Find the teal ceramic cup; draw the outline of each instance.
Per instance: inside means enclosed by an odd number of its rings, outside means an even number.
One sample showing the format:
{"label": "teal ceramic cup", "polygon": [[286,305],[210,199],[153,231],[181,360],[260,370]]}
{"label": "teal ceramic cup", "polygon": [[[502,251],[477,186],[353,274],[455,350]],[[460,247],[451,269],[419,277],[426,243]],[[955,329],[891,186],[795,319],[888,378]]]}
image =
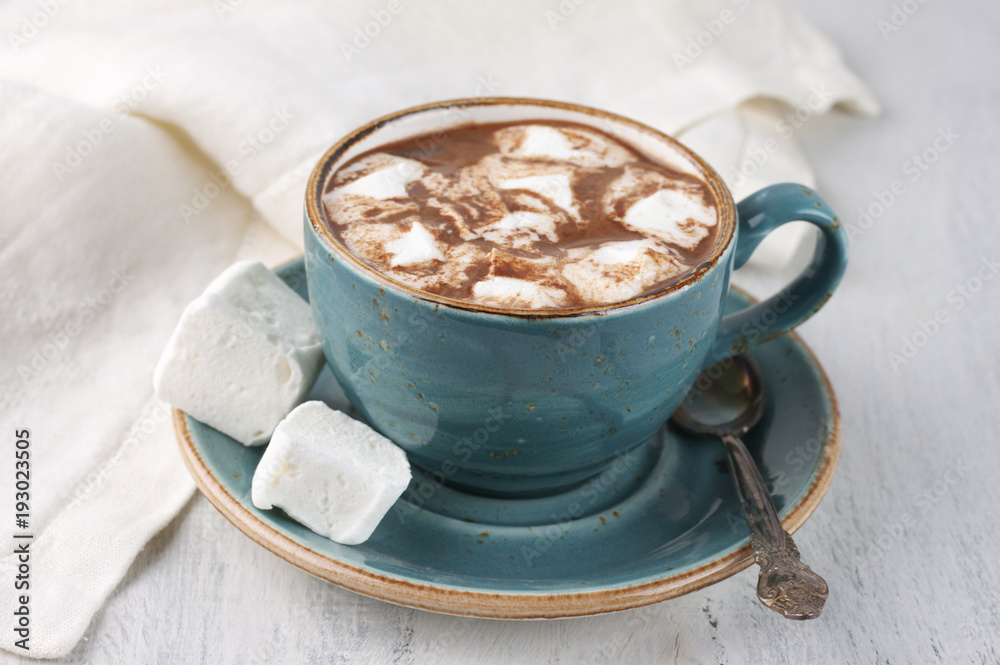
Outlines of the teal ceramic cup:
{"label": "teal ceramic cup", "polygon": [[[703,368],[787,332],[817,311],[835,290],[847,263],[846,235],[833,211],[815,191],[801,185],[783,184],[765,188],[737,204],[717,174],[695,154],[666,135],[629,119],[589,108],[535,99],[482,98],[442,102],[404,110],[374,121],[348,134],[323,156],[309,179],[305,205],[305,259],[310,299],[328,364],[350,399],[369,424],[406,450],[411,461],[435,481],[480,494],[515,498],[541,496],[563,491],[607,469],[626,452],[643,444],[667,421]],[[464,123],[488,123],[536,119],[561,120],[593,126],[681,170],[700,175],[709,185],[719,207],[717,246],[694,272],[658,291],[613,304],[558,310],[517,310],[477,305],[415,290],[370,268],[348,252],[329,231],[320,198],[328,176],[353,157],[384,144],[445,130]],[[733,270],[740,267],[766,235],[786,222],[810,221],[822,232],[812,261],[796,279],[774,297],[723,318],[722,312]]]}

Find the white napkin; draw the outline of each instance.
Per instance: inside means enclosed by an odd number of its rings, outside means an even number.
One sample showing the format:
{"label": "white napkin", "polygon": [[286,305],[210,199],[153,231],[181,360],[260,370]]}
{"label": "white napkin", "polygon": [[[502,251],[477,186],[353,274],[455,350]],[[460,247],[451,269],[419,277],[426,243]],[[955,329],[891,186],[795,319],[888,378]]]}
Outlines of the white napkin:
{"label": "white napkin", "polygon": [[[433,100],[484,95],[531,96],[572,101],[615,111],[680,136],[705,156],[741,195],[780,179],[812,183],[811,172],[781,120],[787,112],[812,119],[838,105],[851,112],[874,113],[877,105],[831,44],[798,17],[763,0],[660,1],[647,3],[508,2],[487,5],[454,0],[419,4],[410,0],[255,4],[233,0],[159,2],[22,0],[0,7],[0,160],[0,358],[0,419],[2,426],[0,537],[30,533],[30,651],[19,648],[9,627],[0,632],[0,646],[26,657],[56,657],[69,653],[142,546],[177,513],[194,489],[177,451],[166,407],[152,399],[151,371],[183,308],[219,272],[236,258],[259,258],[273,265],[301,252],[301,204],[306,176],[321,153],[345,132],[383,113]],[[14,430],[31,431],[31,493],[29,528],[14,526]],[[19,599],[5,582],[0,611],[8,626]],[[0,557],[0,579],[12,580],[19,561],[9,553]],[[778,259],[791,244],[776,245]]]}

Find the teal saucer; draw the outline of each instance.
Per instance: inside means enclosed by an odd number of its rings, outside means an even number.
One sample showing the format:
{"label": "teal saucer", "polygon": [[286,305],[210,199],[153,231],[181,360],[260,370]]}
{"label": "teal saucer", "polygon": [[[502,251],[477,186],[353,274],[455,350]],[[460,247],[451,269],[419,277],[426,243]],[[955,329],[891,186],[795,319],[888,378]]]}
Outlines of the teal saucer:
{"label": "teal saucer", "polygon": [[[365,543],[346,547],[315,534],[277,510],[261,511],[250,500],[251,478],[264,449],[246,447],[177,410],[174,419],[182,455],[201,490],[223,515],[253,540],[290,563],[332,583],[388,602],[450,614],[509,619],[581,616],[638,607],[681,595],[728,577],[752,563],[749,539],[720,443],[689,437],[669,426],[589,482],[557,496],[539,499],[505,500],[464,494],[415,469],[411,486]],[[833,391],[819,363],[798,337],[791,333],[759,347],[753,353],[763,371],[768,403],[762,422],[744,439],[769,485],[784,527],[793,533],[816,508],[831,481],[840,451],[840,423]],[[308,297],[302,259],[279,268],[276,272],[302,296]],[[750,298],[732,290],[726,309],[744,307]]]}

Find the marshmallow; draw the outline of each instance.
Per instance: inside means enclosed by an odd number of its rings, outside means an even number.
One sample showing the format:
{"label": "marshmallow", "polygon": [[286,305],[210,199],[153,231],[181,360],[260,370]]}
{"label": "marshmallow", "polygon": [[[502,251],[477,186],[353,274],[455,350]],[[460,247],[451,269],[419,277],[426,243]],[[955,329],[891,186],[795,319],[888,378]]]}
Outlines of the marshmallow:
{"label": "marshmallow", "polygon": [[488,257],[490,268],[486,278],[475,283],[472,288],[472,294],[474,301],[495,306],[515,308],[529,308],[558,307],[565,304],[567,295],[564,289],[559,286],[558,267],[557,262],[551,257],[541,257],[533,259],[516,256],[493,247]]}
{"label": "marshmallow", "polygon": [[716,223],[716,215],[714,210],[694,200],[688,192],[671,189],[664,189],[634,203],[625,214],[623,224],[630,229],[651,236],[657,237],[677,246],[694,249]]}
{"label": "marshmallow", "polygon": [[158,398],[183,410],[193,417],[248,446],[262,445],[267,442],[278,423],[301,401],[312,386],[324,362],[324,358],[309,305],[279,278],[259,262],[245,261],[233,264],[214,280],[203,293],[186,308],[155,369],[154,388]]}
{"label": "marshmallow", "polygon": [[413,265],[433,260],[444,261],[445,257],[436,244],[434,236],[419,222],[414,222],[408,232],[400,238],[385,244],[385,248],[392,256],[390,263],[391,267]]}
{"label": "marshmallow", "polygon": [[404,233],[398,225],[390,223],[368,223],[354,225],[344,231],[341,236],[349,250],[355,254],[373,260],[382,260],[387,264],[391,256],[386,249],[387,245],[402,238]]}
{"label": "marshmallow", "polygon": [[551,175],[541,175],[512,179],[500,180],[497,185],[502,189],[521,189],[533,192],[547,199],[557,206],[578,216],[577,206],[574,193],[570,184],[570,178],[568,174],[555,174]]}
{"label": "marshmallow", "polygon": [[609,265],[625,263],[634,260],[641,249],[654,247],[653,241],[646,239],[641,240],[608,242],[592,252],[587,258],[602,264]]}
{"label": "marshmallow", "polygon": [[[359,176],[345,184],[341,185],[323,195],[322,200],[332,216],[337,219],[364,220],[369,223],[358,225],[355,231],[363,236],[359,241],[364,245],[369,245],[367,226],[381,226],[375,223],[382,219],[399,219],[417,215],[420,209],[407,195],[406,185],[422,176],[425,170],[424,166],[418,162],[382,153],[376,153],[363,158],[337,175],[338,182],[350,177]],[[380,214],[374,218],[369,215],[375,207]]]}
{"label": "marshmallow", "polygon": [[609,243],[592,252],[585,259],[565,265],[562,272],[564,278],[573,285],[579,296],[590,302],[615,302],[629,299],[639,295],[655,284],[680,273],[682,268],[673,257],[651,247],[649,241],[640,240]]}
{"label": "marshmallow", "polygon": [[555,308],[560,306],[566,301],[566,295],[563,290],[516,278],[496,276],[491,276],[474,284],[472,291],[475,300],[497,306],[505,307],[534,309],[541,308]]}
{"label": "marshmallow", "polygon": [[[679,247],[694,249],[716,224],[717,217],[715,208],[704,201],[698,186],[669,178],[663,173],[646,168],[629,165],[625,167],[622,174],[609,185],[601,202],[608,218],[617,220],[629,229],[650,237],[659,239]],[[622,201],[629,204],[622,215]]]}
{"label": "marshmallow", "polygon": [[633,158],[627,149],[610,141],[600,133],[577,127],[566,127],[558,128],[548,125],[517,125],[499,130],[495,135],[502,154],[520,158],[538,158],[568,162],[581,166],[619,166]]}
{"label": "marshmallow", "polygon": [[484,230],[483,237],[494,242],[512,241],[517,232],[529,231],[537,242],[539,236],[544,236],[553,241],[558,239],[555,221],[550,214],[527,211],[516,211],[505,216],[500,221]]}
{"label": "marshmallow", "polygon": [[316,533],[346,545],[358,544],[367,540],[388,511],[405,490],[411,479],[410,467],[404,452],[390,441],[366,425],[317,401],[301,404],[279,424],[257,467],[252,481],[251,498],[257,508],[264,510],[280,507],[291,517]]}
{"label": "marshmallow", "polygon": [[526,157],[545,157],[560,160],[569,160],[573,155],[573,150],[565,133],[554,127],[543,125],[524,126],[520,143],[516,149],[509,151],[513,154]]}
{"label": "marshmallow", "polygon": [[420,177],[425,169],[423,165],[416,161],[383,154],[377,154],[356,166],[365,167],[377,165],[377,169],[338,188],[331,193],[335,197],[347,195],[364,196],[382,200],[407,197],[406,185]]}

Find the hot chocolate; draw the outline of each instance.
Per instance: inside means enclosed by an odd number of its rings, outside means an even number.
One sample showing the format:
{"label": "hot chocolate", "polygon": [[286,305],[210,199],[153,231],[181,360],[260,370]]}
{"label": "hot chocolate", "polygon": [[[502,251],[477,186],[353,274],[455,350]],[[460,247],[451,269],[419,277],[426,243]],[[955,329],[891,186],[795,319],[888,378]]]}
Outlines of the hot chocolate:
{"label": "hot chocolate", "polygon": [[718,231],[716,202],[706,182],[656,161],[602,131],[569,122],[525,121],[513,123],[468,125],[387,145],[352,159],[328,178],[322,198],[330,231],[356,257],[387,277],[425,292],[472,303],[515,309],[559,309],[615,303],[664,288],[698,267],[712,251]]}

